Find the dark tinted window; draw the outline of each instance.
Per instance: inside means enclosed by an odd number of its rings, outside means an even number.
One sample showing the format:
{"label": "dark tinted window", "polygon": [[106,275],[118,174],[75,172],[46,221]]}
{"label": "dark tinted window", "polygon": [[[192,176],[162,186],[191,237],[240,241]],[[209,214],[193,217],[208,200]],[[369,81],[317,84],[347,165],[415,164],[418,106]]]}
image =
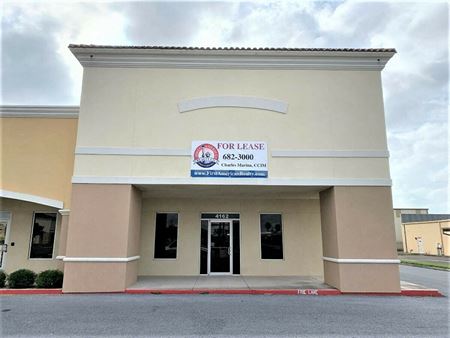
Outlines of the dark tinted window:
{"label": "dark tinted window", "polygon": [[200,274],[207,274],[207,268],[208,246],[208,221],[206,220],[201,220],[201,232],[200,253]]}
{"label": "dark tinted window", "polygon": [[34,213],[33,225],[31,242],[30,253],[30,258],[52,258],[53,254],[54,241],[55,235],[57,213]]}
{"label": "dark tinted window", "polygon": [[262,259],[283,259],[282,229],[282,223],[280,214],[261,214],[260,217],[261,241],[261,253]]}
{"label": "dark tinted window", "polygon": [[172,213],[158,213],[156,216],[155,244],[154,258],[176,258],[177,250],[177,242],[178,214]]}

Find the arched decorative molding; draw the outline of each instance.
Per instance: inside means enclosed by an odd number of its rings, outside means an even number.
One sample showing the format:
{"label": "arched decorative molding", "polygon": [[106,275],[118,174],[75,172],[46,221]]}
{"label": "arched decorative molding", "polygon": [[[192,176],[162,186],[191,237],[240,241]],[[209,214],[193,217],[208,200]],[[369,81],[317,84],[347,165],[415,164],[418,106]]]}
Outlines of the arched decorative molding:
{"label": "arched decorative molding", "polygon": [[288,104],[282,101],[257,97],[235,96],[208,96],[204,97],[194,98],[181,101],[178,104],[178,108],[180,113],[206,108],[225,107],[231,107],[248,108],[266,110],[286,114],[288,108]]}
{"label": "arched decorative molding", "polygon": [[0,197],[7,198],[24,201],[48,206],[60,209],[64,208],[63,207],[63,202],[58,200],[50,199],[39,196],[28,194],[26,194],[0,189]]}

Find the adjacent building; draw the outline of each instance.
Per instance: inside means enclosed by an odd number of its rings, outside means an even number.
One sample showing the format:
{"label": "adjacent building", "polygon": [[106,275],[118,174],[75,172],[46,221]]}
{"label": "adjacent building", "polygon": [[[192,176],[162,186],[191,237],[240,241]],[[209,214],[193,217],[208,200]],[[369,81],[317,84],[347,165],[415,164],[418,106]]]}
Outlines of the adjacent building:
{"label": "adjacent building", "polygon": [[402,216],[402,224],[403,232],[404,252],[407,253],[431,255],[441,255],[450,256],[450,214],[406,214]]}
{"label": "adjacent building", "polygon": [[396,241],[397,251],[401,252],[405,252],[403,238],[402,215],[417,214],[421,215],[424,214],[428,214],[428,208],[394,208],[394,221]]}
{"label": "adjacent building", "polygon": [[84,69],[80,107],[3,107],[1,122],[2,141],[1,212],[3,251],[2,266],[7,272],[22,267],[38,270],[57,267],[65,271],[63,292],[101,292],[122,291],[142,276],[181,275],[207,275],[319,276],[328,284],[345,292],[400,292],[399,271],[393,223],[391,189],[382,92],[381,71],[396,51],[391,49],[239,49],[70,45],[70,49]]}

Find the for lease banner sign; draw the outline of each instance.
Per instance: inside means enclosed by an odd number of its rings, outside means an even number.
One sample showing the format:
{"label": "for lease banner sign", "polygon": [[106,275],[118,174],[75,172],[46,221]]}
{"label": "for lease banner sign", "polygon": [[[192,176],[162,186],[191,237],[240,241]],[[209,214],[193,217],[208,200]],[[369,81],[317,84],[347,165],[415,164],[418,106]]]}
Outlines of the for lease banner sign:
{"label": "for lease banner sign", "polygon": [[253,178],[268,178],[267,153],[267,146],[265,142],[247,141],[193,141],[191,152],[191,177]]}

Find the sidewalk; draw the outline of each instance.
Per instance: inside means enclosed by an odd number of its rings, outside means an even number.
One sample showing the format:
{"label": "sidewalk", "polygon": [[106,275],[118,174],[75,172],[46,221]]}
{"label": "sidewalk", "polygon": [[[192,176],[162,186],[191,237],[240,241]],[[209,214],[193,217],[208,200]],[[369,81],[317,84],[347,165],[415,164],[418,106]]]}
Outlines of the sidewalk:
{"label": "sidewalk", "polygon": [[[237,276],[151,276],[139,277],[137,283],[127,289],[125,293],[140,294],[150,293],[157,294],[274,294],[307,295],[339,295],[344,293],[324,283],[321,278],[317,277],[293,276],[272,276],[268,277],[235,275]],[[420,285],[401,281],[401,295],[414,296],[441,296],[438,290],[430,289]],[[364,294],[387,294],[385,293],[361,293]]]}

